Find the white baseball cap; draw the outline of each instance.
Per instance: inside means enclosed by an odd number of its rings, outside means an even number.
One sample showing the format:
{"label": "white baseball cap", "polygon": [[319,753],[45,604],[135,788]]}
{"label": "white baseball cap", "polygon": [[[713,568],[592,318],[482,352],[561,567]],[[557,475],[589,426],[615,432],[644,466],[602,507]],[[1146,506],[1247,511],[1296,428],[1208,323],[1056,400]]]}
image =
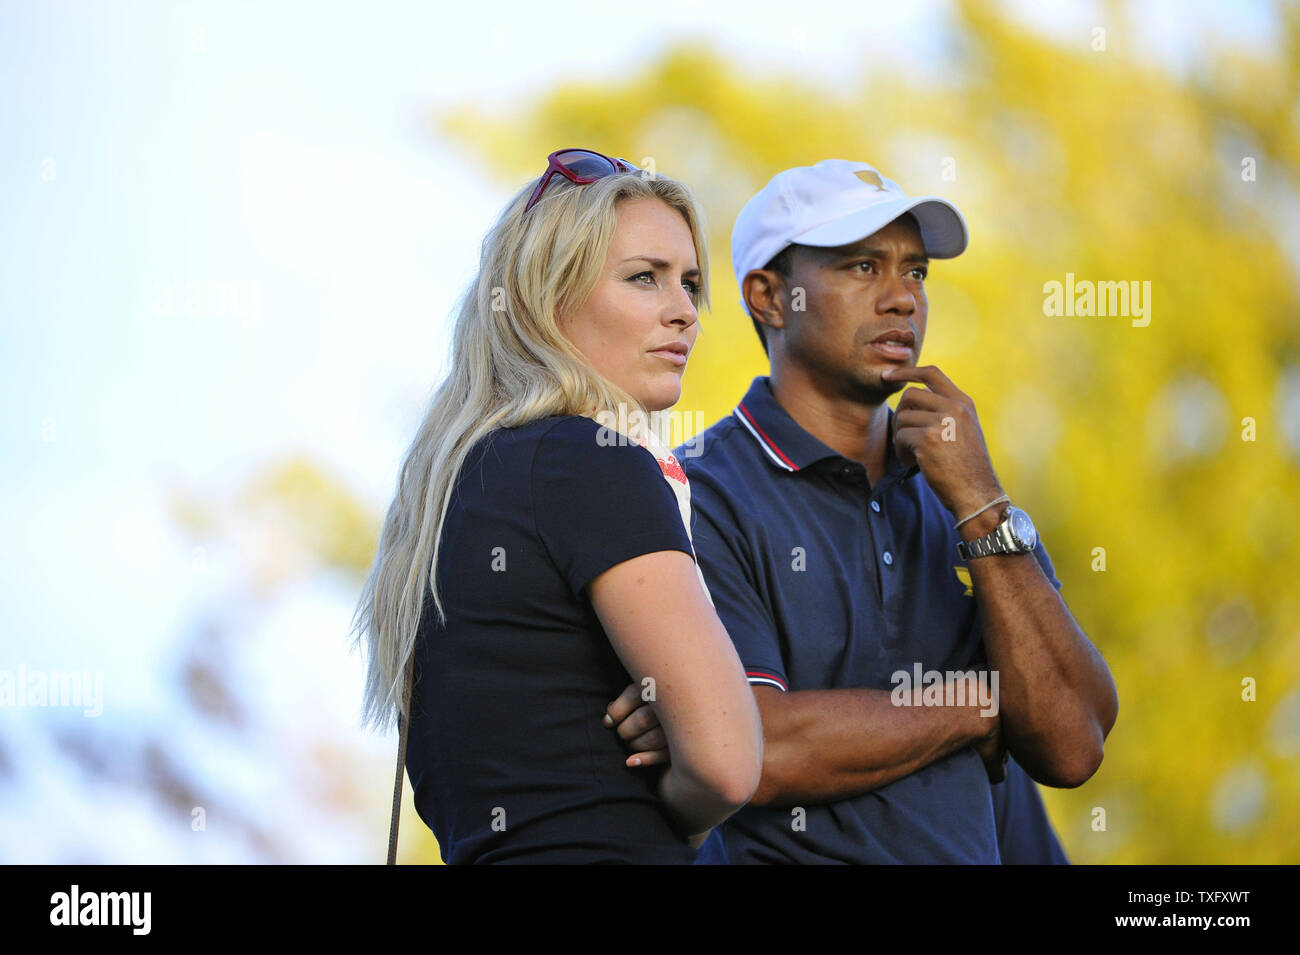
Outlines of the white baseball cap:
{"label": "white baseball cap", "polygon": [[851,243],[871,235],[905,213],[911,212],[918,222],[925,253],[932,258],[952,258],[964,251],[968,243],[968,231],[962,214],[951,202],[935,196],[908,197],[897,183],[883,176],[868,163],[826,158],[812,166],[796,167],[780,172],[740,210],[732,234],[732,262],[738,285],[743,289],[743,279],[749,271],[762,268],[790,243],[822,247],[834,247]]}

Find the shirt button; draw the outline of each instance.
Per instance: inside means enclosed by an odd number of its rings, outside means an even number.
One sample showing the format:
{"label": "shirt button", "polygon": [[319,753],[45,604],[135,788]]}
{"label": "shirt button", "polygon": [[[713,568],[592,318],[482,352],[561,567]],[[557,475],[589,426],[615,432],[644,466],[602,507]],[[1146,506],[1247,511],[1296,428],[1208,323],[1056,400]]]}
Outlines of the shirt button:
{"label": "shirt button", "polygon": [[872,510],[876,512],[880,512],[881,508],[879,502],[875,500],[872,500],[870,505]]}
{"label": "shirt button", "polygon": [[883,553],[883,560],[886,565],[892,565],[893,559],[891,554],[888,550]]}

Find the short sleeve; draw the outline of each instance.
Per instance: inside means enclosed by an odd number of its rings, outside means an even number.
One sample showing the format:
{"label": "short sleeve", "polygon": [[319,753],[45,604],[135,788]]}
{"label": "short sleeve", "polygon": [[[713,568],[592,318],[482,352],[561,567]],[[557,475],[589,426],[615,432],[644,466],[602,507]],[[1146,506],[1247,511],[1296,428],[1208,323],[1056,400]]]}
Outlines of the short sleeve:
{"label": "short sleeve", "polygon": [[1012,757],[1007,758],[1004,781],[991,786],[1000,856],[1004,865],[1068,865],[1069,861],[1050,822],[1037,785]]}
{"label": "short sleeve", "polygon": [[567,415],[542,434],[532,462],[531,484],[534,523],[544,546],[576,596],[604,570],[640,555],[675,549],[694,556],[673,491],[669,488],[654,456],[646,449],[631,443],[616,444],[602,439],[611,433],[589,418]]}
{"label": "short sleeve", "polygon": [[1062,588],[1062,582],[1057,579],[1054,572],[1054,568],[1052,563],[1043,544],[1040,536],[1032,553],[1038,562],[1042,571],[1054,588],[1059,592]]}
{"label": "short sleeve", "polygon": [[750,685],[768,685],[784,691],[789,689],[776,626],[769,608],[761,597],[756,559],[732,508],[703,481],[692,480],[693,525],[692,532],[698,561],[718,615],[734,644]]}

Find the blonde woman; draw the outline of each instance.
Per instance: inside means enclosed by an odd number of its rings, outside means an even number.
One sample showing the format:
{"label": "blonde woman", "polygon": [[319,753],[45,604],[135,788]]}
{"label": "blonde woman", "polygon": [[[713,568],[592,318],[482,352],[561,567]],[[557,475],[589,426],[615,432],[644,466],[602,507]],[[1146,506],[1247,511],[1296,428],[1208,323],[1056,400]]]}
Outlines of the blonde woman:
{"label": "blonde woman", "polygon": [[[760,780],[762,736],[757,707],[733,645],[718,619],[696,568],[681,493],[655,459],[653,435],[616,431],[597,422],[628,421],[675,404],[707,294],[705,246],[697,204],[684,186],[587,149],[553,152],[543,175],[516,194],[483,242],[479,274],[464,297],[454,331],[452,369],[435,396],[407,454],[357,613],[356,631],[369,652],[364,719],[381,729],[410,719],[406,763],[417,809],[449,863],[690,863],[696,854],[687,839],[722,821],[750,799]],[[620,719],[634,731],[611,731],[605,708],[617,696]],[[407,697],[407,666],[414,654],[413,688]],[[628,719],[629,700],[647,701]],[[646,750],[629,759],[622,746]]]}

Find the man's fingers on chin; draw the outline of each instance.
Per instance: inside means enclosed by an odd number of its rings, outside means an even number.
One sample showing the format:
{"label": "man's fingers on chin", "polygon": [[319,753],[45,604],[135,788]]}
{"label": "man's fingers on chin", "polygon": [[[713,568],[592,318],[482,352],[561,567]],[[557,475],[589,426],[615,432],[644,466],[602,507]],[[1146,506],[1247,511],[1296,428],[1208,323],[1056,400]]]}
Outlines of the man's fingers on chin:
{"label": "man's fingers on chin", "polygon": [[909,407],[935,410],[943,408],[949,399],[932,390],[922,387],[910,387],[902,393],[896,410],[903,410]]}
{"label": "man's fingers on chin", "polygon": [[933,392],[947,397],[960,398],[966,398],[965,394],[952,381],[937,365],[928,365],[924,366],[913,366],[906,369],[909,374],[896,373],[887,380],[903,380],[905,376],[910,380],[919,380],[925,383]]}
{"label": "man's fingers on chin", "polygon": [[896,432],[901,429],[914,428],[924,429],[935,426],[942,426],[944,420],[938,412],[922,409],[909,409],[898,411],[895,416],[896,426]]}

